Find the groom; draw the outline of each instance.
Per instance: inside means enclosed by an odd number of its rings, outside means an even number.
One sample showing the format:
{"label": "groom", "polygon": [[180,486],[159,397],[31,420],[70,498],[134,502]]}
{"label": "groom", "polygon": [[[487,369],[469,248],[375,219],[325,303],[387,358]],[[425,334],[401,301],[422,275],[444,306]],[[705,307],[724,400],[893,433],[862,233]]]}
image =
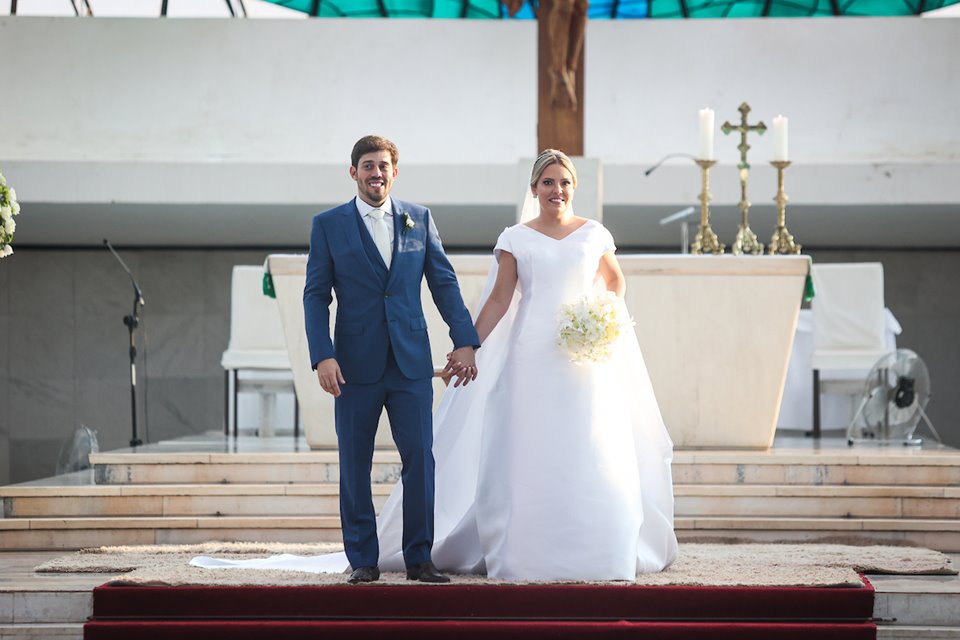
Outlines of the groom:
{"label": "groom", "polygon": [[[397,175],[398,150],[392,142],[379,136],[364,136],[354,145],[349,173],[359,191],[354,200],[314,216],[304,292],[305,322],[311,361],[323,389],[335,397],[335,422],[339,445],[341,522],[345,552],[353,570],[349,583],[371,582],[379,579],[379,549],[371,490],[371,473],[375,435],[382,410],[386,407],[393,437],[402,459],[403,511],[403,552],[408,579],[426,582],[449,582],[449,578],[438,571],[431,561],[434,520],[434,460],[432,452],[432,378],[434,371],[421,299],[421,282],[425,277],[435,303],[448,327],[455,348],[443,373],[456,375],[464,385],[477,376],[474,353],[480,342],[462,298],[456,276],[444,252],[429,209],[390,198],[389,192]],[[337,309],[333,342],[328,328],[332,289],[336,293]]]}

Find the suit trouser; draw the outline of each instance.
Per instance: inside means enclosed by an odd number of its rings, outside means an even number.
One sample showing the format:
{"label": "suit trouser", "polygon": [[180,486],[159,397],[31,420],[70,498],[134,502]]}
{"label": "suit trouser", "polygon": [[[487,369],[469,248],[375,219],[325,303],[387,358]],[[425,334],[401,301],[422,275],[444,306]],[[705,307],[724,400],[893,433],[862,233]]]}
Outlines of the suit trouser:
{"label": "suit trouser", "polygon": [[370,384],[341,384],[341,396],[335,400],[335,418],[339,449],[340,471],[340,511],[344,548],[351,567],[377,566],[379,558],[375,511],[371,491],[371,476],[375,437],[380,416],[384,407],[387,411],[392,433],[402,460],[403,508],[403,556],[408,567],[430,560],[434,529],[435,464],[432,449],[432,378],[413,380],[406,378],[397,366],[391,350],[388,356],[385,372],[380,381]]}

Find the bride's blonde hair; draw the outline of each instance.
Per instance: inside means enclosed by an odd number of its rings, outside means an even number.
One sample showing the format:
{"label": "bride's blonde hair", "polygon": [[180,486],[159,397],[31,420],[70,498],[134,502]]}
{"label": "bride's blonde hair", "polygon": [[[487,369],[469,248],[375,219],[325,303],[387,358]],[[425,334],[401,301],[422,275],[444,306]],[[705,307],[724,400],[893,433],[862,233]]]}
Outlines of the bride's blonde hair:
{"label": "bride's blonde hair", "polygon": [[573,185],[575,189],[577,185],[577,176],[576,169],[571,159],[564,152],[554,149],[544,149],[537,158],[534,163],[531,175],[530,186],[535,186],[547,167],[554,164],[559,164],[569,171],[573,179]]}

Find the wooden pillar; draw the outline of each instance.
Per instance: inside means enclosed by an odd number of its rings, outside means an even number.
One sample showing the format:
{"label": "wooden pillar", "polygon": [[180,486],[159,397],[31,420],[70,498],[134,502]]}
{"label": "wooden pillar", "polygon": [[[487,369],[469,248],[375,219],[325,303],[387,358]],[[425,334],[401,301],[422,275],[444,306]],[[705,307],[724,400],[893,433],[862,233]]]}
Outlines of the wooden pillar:
{"label": "wooden pillar", "polygon": [[549,10],[549,4],[554,0],[540,0],[540,16],[537,21],[538,29],[538,148],[533,152],[537,153],[547,148],[559,149],[570,156],[584,156],[584,80],[583,49],[581,49],[576,74],[577,109],[566,106],[557,107],[552,104],[548,63],[552,45],[549,32],[544,17]]}

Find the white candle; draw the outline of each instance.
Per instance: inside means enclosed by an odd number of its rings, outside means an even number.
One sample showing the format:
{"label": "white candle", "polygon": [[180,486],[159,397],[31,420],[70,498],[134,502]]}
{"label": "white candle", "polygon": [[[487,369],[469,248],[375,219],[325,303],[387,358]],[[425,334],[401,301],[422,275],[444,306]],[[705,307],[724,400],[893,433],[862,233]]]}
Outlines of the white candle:
{"label": "white candle", "polygon": [[713,160],[714,122],[714,110],[707,108],[699,110],[699,159],[706,160]]}
{"label": "white candle", "polygon": [[781,115],[779,115],[773,119],[774,149],[774,161],[788,161],[788,119]]}

